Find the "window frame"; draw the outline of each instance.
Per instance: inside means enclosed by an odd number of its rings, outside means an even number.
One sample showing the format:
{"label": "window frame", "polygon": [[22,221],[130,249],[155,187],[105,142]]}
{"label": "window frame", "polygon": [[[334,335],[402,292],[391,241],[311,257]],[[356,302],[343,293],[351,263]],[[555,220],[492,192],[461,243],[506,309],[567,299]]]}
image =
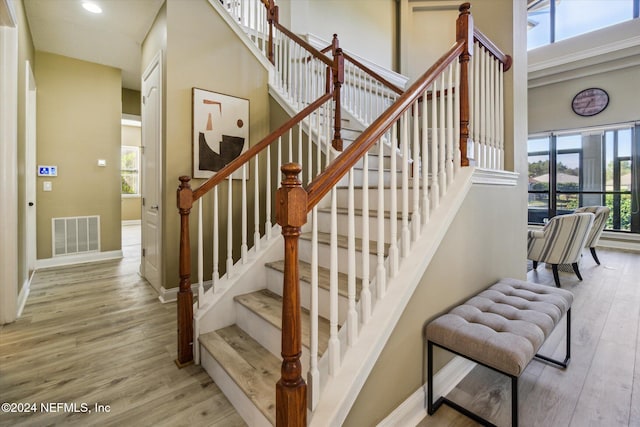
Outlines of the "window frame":
{"label": "window frame", "polygon": [[[120,169],[121,183],[124,178],[125,174],[133,175],[136,176],[136,184],[135,193],[126,193],[122,192],[122,184],[121,187],[121,198],[137,198],[141,197],[140,167],[141,165],[141,147],[137,146],[125,145],[121,145],[121,156]],[[123,168],[123,164],[122,159],[125,153],[125,150],[135,152],[136,168],[134,169],[127,169]]]}

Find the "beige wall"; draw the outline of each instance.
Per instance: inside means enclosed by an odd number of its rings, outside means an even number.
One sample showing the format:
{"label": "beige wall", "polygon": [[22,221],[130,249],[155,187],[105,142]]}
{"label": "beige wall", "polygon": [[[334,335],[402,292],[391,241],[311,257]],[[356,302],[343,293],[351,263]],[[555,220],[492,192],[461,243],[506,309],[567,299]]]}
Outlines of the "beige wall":
{"label": "beige wall", "polygon": [[[141,196],[124,196],[123,194],[121,201],[121,220],[124,221],[141,220]],[[141,127],[135,126],[122,125],[121,130],[121,142],[123,146],[141,146]],[[124,101],[123,103],[123,109],[124,107]]]}
{"label": "beige wall", "polygon": [[[268,73],[207,2],[194,0],[168,0],[166,4],[166,52],[165,116],[171,119],[165,121],[164,165],[163,200],[164,211],[163,224],[163,242],[164,288],[170,288],[178,286],[179,219],[175,193],[180,175],[192,175],[191,147],[191,106],[192,88],[197,87],[247,99],[250,103],[250,145],[254,144],[266,135],[269,130],[269,118]],[[162,31],[158,30],[159,37],[145,41],[143,48],[143,58],[151,56],[157,51],[145,45],[154,43],[162,47],[161,37]],[[193,180],[192,187],[196,187],[203,181]],[[226,222],[226,216],[222,215],[220,227]],[[253,182],[247,186],[252,189]],[[224,200],[223,192],[219,197]]]}
{"label": "beige wall", "polygon": [[[423,384],[423,356],[423,327],[427,321],[503,277],[525,278],[526,268],[525,260],[515,248],[523,246],[523,232],[520,225],[522,219],[512,216],[511,207],[519,198],[519,188],[488,187],[475,185],[471,190],[417,288],[345,421],[344,426],[373,426],[384,418]],[[498,234],[503,238],[497,239]]]}
{"label": "beige wall", "polygon": [[[551,130],[573,129],[624,122],[634,121],[640,119],[640,109],[637,102],[640,97],[640,87],[638,87],[638,76],[640,76],[640,65],[621,69],[584,77],[580,77],[529,89],[528,93],[529,105],[529,132],[533,133]],[[608,107],[600,114],[590,117],[579,116],[572,111],[571,106],[572,99],[580,90],[596,87],[606,90],[610,99]]]}
{"label": "beige wall", "polygon": [[28,280],[28,270],[26,250],[27,226],[27,206],[25,181],[27,173],[35,173],[35,171],[27,171],[25,163],[26,143],[26,122],[25,118],[26,96],[26,60],[30,63],[32,70],[34,67],[35,51],[22,0],[14,0],[14,5],[18,22],[18,125],[18,222],[18,293],[22,288],[23,284]]}
{"label": "beige wall", "polygon": [[393,68],[395,44],[395,0],[287,0],[277,2],[282,10],[281,21],[286,27],[298,34],[305,34],[309,33],[330,41],[334,33],[338,34],[341,47],[346,50],[386,68]]}
{"label": "beige wall", "polygon": [[[121,246],[120,201],[121,71],[117,69],[39,51],[36,54],[36,80],[38,85],[37,106],[37,164],[58,166],[58,177],[37,178],[37,201],[38,259],[51,258],[51,219],[56,217],[100,215],[101,229],[101,251],[119,250]],[[43,192],[43,181],[52,181],[52,192]],[[106,160],[107,167],[97,167],[98,158]]]}
{"label": "beige wall", "polygon": [[130,89],[122,88],[122,113],[127,114],[139,116],[141,115],[141,95],[140,91]]}

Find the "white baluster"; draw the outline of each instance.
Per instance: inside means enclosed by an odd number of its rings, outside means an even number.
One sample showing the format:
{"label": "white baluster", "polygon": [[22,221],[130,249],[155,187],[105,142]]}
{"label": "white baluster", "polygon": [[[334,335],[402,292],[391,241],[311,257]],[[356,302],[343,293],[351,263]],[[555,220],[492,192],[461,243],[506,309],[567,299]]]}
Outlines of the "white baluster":
{"label": "white baluster", "polygon": [[396,168],[398,150],[397,149],[397,145],[398,141],[397,136],[397,127],[398,123],[397,121],[392,125],[391,140],[391,148],[390,177],[391,208],[390,213],[390,246],[389,251],[390,269],[389,273],[391,277],[395,277],[399,269],[399,252],[397,244],[398,237],[397,236],[397,166]]}
{"label": "white baluster", "polygon": [[204,262],[203,259],[203,199],[201,198],[198,202],[198,266],[198,307],[201,307],[204,296],[204,289],[203,266]]}
{"label": "white baluster", "polygon": [[441,197],[445,195],[447,191],[446,170],[446,156],[447,152],[446,143],[446,106],[445,102],[446,98],[445,92],[446,88],[445,79],[445,71],[440,76],[440,80],[439,87],[440,85],[439,104],[439,117],[440,121],[439,126],[439,145],[438,149],[439,153],[439,181],[441,193]]}
{"label": "white baluster", "polygon": [[310,319],[310,363],[309,376],[311,379],[309,383],[311,389],[310,393],[311,397],[311,408],[315,407],[319,399],[320,387],[320,375],[318,367],[318,319],[319,315],[318,304],[318,234],[317,207],[312,208],[312,240],[311,263],[311,274]]}
{"label": "white baluster", "polygon": [[422,180],[422,216],[421,214],[422,224],[426,224],[429,220],[430,214],[429,185],[429,156],[428,133],[428,99],[427,101],[428,90],[425,90],[423,94],[423,109],[421,119],[422,117],[422,160],[421,164]]}
{"label": "white baluster", "polygon": [[356,308],[356,261],[355,234],[354,181],[354,169],[349,170],[348,187],[348,243],[347,247],[348,255],[348,303],[347,328],[348,345],[351,346],[356,342],[358,327],[358,318]]}
{"label": "white baluster", "polygon": [[233,259],[232,255],[233,245],[233,198],[232,177],[231,173],[228,178],[228,182],[227,223],[227,260],[226,262],[227,278],[232,278]]}
{"label": "white baluster", "polygon": [[[420,233],[421,220],[419,200],[420,180],[420,176],[421,172],[420,168],[421,164],[419,151],[420,147],[419,120],[420,114],[418,101],[416,100],[413,105],[413,114],[412,118],[413,128],[412,145],[413,151],[412,168],[413,178],[412,182],[413,188],[413,209],[411,221],[412,225],[412,241],[416,241],[418,236]],[[426,98],[424,98],[423,104],[426,109]]]}
{"label": "white baluster", "polygon": [[[453,64],[448,66],[447,78],[446,103],[447,109],[446,118],[447,133],[446,142],[447,140],[446,149],[446,178],[447,186],[449,186],[453,180],[453,161],[454,157],[453,153],[454,149],[454,143],[453,106],[454,102],[453,97]],[[453,62],[457,64],[457,61]]]}
{"label": "white baluster", "polygon": [[254,225],[254,247],[256,255],[260,250],[260,232],[259,223],[260,213],[259,192],[259,156],[255,156],[254,159]]}
{"label": "white baluster", "polygon": [[330,325],[329,352],[329,372],[332,376],[336,374],[340,364],[340,342],[338,336],[338,257],[337,234],[337,203],[336,188],[331,189],[331,226],[330,249]]}
{"label": "white baluster", "polygon": [[212,263],[213,267],[212,278],[213,290],[215,290],[215,287],[219,279],[219,247],[220,243],[219,236],[219,214],[218,191],[218,186],[215,186],[213,190],[213,237],[212,241],[213,251],[213,258]]}
{"label": "white baluster", "polygon": [[457,174],[461,166],[460,130],[460,92],[459,88],[461,87],[460,82],[460,65],[458,61],[454,62],[455,76],[454,82],[455,90],[452,90],[452,95],[454,99],[454,141],[453,145],[454,155],[453,166],[454,176]]}
{"label": "white baluster", "polygon": [[500,66],[499,81],[499,94],[498,98],[499,106],[499,114],[500,120],[499,124],[500,146],[500,160],[499,169],[504,171],[504,131],[505,133],[504,124],[504,74],[503,65],[501,62]]}
{"label": "white baluster", "polygon": [[401,170],[402,186],[402,208],[401,212],[402,224],[401,235],[402,253],[401,255],[403,258],[408,256],[410,249],[410,243],[411,239],[409,227],[409,160],[409,138],[408,134],[409,120],[409,110],[407,109],[402,115],[400,140],[402,155],[402,166]]}
{"label": "white baluster", "polygon": [[486,100],[486,73],[485,60],[486,56],[484,52],[484,48],[480,47],[479,51],[480,67],[479,65],[480,78],[480,113],[479,117],[480,137],[480,146],[478,152],[478,165],[481,167],[486,167],[485,157],[484,154],[486,142],[486,107],[487,109]]}
{"label": "white baluster", "polygon": [[489,161],[487,166],[492,169],[495,168],[495,142],[494,138],[495,134],[495,118],[494,120],[495,109],[494,75],[493,57],[491,56],[487,56],[488,78],[488,92],[487,96],[488,108],[488,131]]}
{"label": "white baluster", "polygon": [[266,189],[265,200],[266,207],[265,209],[266,213],[265,222],[265,233],[267,240],[271,239],[271,232],[272,228],[271,217],[271,206],[272,208],[271,199],[272,188],[271,185],[271,149],[269,144],[266,149],[266,170],[265,185]]}
{"label": "white baluster", "polygon": [[376,291],[377,300],[380,301],[384,296],[386,292],[386,271],[384,263],[385,257],[384,251],[385,243],[385,226],[384,222],[385,218],[384,199],[384,168],[380,166],[384,158],[384,144],[381,138],[377,141],[378,147],[378,156],[379,160],[377,194],[378,203],[377,208],[377,261],[376,282],[377,286]]}
{"label": "white baluster", "polygon": [[292,129],[290,128],[288,132],[288,159],[289,163],[293,162],[293,138]]}
{"label": "white baluster", "polygon": [[432,94],[431,105],[432,116],[431,125],[431,135],[432,139],[431,144],[431,177],[432,181],[431,186],[431,198],[434,208],[438,208],[440,199],[439,180],[439,176],[440,176],[438,168],[439,164],[439,155],[438,151],[439,145],[438,135],[439,137],[438,122],[438,111],[437,104],[438,106],[437,92],[438,88],[437,79],[433,81],[431,93]]}
{"label": "white baluster", "polygon": [[371,296],[369,280],[369,258],[370,254],[369,229],[370,225],[369,216],[369,185],[368,168],[369,170],[368,151],[363,158],[362,201],[362,246],[361,250],[362,256],[362,284],[360,297],[361,309],[362,323],[366,324],[369,320],[371,313]]}
{"label": "white baluster", "polygon": [[481,125],[480,112],[480,89],[481,85],[480,80],[480,67],[481,59],[480,57],[481,53],[479,44],[476,41],[474,52],[475,52],[473,65],[474,67],[473,77],[474,81],[474,88],[473,121],[474,126],[473,130],[474,148],[474,159],[477,166],[480,166],[479,160],[480,144],[480,129]]}
{"label": "white baluster", "polygon": [[248,233],[247,230],[248,226],[247,213],[247,192],[246,188],[247,178],[246,167],[246,163],[242,165],[242,176],[241,191],[242,203],[241,222],[242,220],[241,230],[242,234],[241,239],[241,254],[242,264],[246,264],[247,260],[248,249],[247,238]]}

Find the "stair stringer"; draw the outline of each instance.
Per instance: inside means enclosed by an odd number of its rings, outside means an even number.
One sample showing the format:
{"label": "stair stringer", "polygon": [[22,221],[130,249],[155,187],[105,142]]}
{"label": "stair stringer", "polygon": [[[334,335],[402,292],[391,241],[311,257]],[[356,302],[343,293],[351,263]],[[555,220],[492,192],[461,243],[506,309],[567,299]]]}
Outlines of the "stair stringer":
{"label": "stair stringer", "polygon": [[[228,278],[226,274],[220,278],[212,290],[208,290],[202,306],[197,309],[194,314],[194,343],[198,343],[199,336],[236,323],[236,311],[234,297],[246,293],[259,290],[267,287],[266,277],[264,273],[265,263],[275,261],[282,258],[283,248],[283,240],[280,234],[280,228],[277,224],[272,230],[270,239],[263,235],[261,240],[260,251],[256,254],[255,247],[249,250],[246,261],[243,265],[240,259],[234,266],[232,277]],[[200,344],[197,344],[194,353],[194,363],[200,363]]]}
{"label": "stair stringer", "polygon": [[[401,261],[399,272],[394,278],[387,278],[387,290],[381,300],[376,301],[371,318],[366,325],[359,325],[359,331],[356,343],[347,350],[335,375],[327,379],[325,385],[321,386],[322,392],[309,426],[325,426],[342,425],[366,380],[421,279],[443,240],[458,211],[462,205],[473,183],[474,167],[461,168],[441,200],[439,207],[431,212],[429,222],[423,225],[421,235],[412,245],[410,255]],[[324,355],[321,361],[323,366],[328,354]]]}

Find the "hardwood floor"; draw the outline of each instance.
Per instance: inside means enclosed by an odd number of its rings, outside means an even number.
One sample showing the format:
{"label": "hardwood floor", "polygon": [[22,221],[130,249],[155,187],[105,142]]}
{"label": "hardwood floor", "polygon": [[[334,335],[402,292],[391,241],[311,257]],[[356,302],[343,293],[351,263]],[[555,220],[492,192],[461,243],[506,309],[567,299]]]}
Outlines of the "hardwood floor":
{"label": "hardwood floor", "polygon": [[[36,403],[35,412],[28,414],[0,412],[0,426],[47,426],[51,425],[80,426],[94,425],[159,426],[241,426],[245,424],[225,397],[202,368],[194,365],[181,369],[176,368],[176,303],[161,304],[152,288],[137,274],[139,260],[134,243],[122,246],[128,256],[121,260],[37,271],[31,287],[31,292],[22,317],[14,323],[0,327],[0,403]],[[40,404],[76,403],[76,413],[54,405],[57,412],[44,413]],[[99,414],[94,404],[105,405]],[[85,408],[92,412],[82,413]]]}
{"label": "hardwood floor", "polygon": [[[572,360],[566,371],[534,360],[530,364],[519,380],[519,413],[521,426],[581,427],[586,426],[640,426],[640,254],[599,249],[598,253],[602,266],[597,266],[586,250],[580,268],[584,281],[580,282],[574,274],[560,273],[562,288],[571,290],[575,297],[572,309]],[[476,367],[448,396],[501,426],[510,425],[510,383],[508,379],[486,368]],[[443,405],[434,416],[425,418],[418,426],[473,426],[477,423]],[[542,354],[552,354],[557,358],[564,356],[564,326],[556,328],[541,350]],[[554,286],[551,270],[540,264],[537,269],[528,273],[528,281]]]}

